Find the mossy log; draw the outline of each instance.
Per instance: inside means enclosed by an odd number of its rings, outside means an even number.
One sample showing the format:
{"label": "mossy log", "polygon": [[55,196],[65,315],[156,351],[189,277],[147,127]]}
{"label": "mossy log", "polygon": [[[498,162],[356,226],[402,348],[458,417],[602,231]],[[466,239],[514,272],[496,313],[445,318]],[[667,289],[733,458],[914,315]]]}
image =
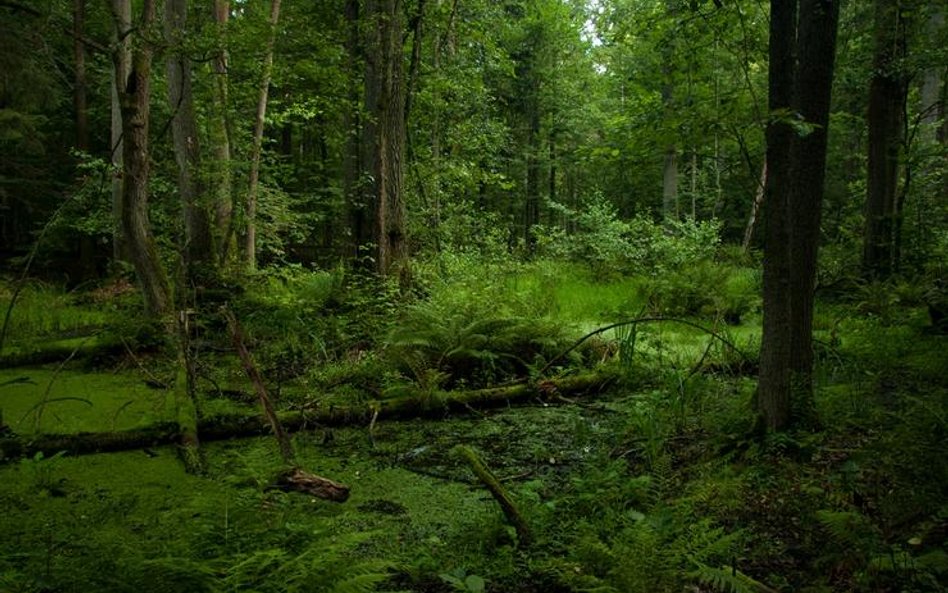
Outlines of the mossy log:
{"label": "mossy log", "polygon": [[484,485],[501,508],[507,521],[514,527],[518,537],[518,546],[523,547],[528,546],[532,539],[531,532],[525,520],[513,500],[497,478],[475,452],[471,448],[464,446],[458,446],[455,451],[468,462],[474,473],[480,481]]}
{"label": "mossy log", "polygon": [[[608,372],[596,372],[532,384],[525,383],[485,389],[442,393],[437,396],[411,397],[377,401],[355,406],[334,406],[301,411],[284,411],[277,414],[280,424],[288,431],[304,430],[309,427],[322,426],[330,427],[368,425],[377,413],[376,421],[392,419],[441,418],[450,413],[466,413],[475,408],[485,409],[533,399],[562,403],[562,396],[600,392],[616,379],[616,374]],[[44,434],[25,436],[8,435],[0,440],[0,460],[9,460],[42,452],[48,455],[62,451],[77,454],[131,450],[179,442],[180,434],[177,422],[167,422],[130,430],[106,432],[86,432],[70,434]],[[269,434],[273,432],[269,420],[258,415],[221,415],[202,419],[197,428],[203,442]]]}
{"label": "mossy log", "polygon": [[94,336],[86,338],[72,338],[21,346],[8,346],[0,357],[0,368],[9,368],[38,365],[61,362],[70,358],[83,359],[116,355],[124,352],[125,347],[121,340],[110,336]]}

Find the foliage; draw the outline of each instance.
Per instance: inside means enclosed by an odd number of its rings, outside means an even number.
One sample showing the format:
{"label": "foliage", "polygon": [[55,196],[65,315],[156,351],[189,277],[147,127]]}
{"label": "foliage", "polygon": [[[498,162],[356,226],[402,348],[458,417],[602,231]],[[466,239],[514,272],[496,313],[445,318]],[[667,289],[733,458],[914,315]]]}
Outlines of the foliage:
{"label": "foliage", "polygon": [[575,226],[575,232],[568,232],[564,227],[538,227],[535,231],[541,251],[555,258],[584,263],[591,266],[598,276],[605,277],[619,273],[658,274],[683,267],[713,256],[719,240],[720,223],[716,222],[674,221],[663,226],[641,216],[629,221],[619,220],[615,207],[600,197],[593,198],[579,211],[554,203],[550,204],[567,222],[567,226]]}
{"label": "foliage", "polygon": [[[386,341],[387,353],[401,370],[429,387],[456,386],[482,387],[527,374],[566,348],[566,338],[559,327],[541,318],[521,317],[499,317],[494,307],[471,299],[466,305],[449,300],[445,302],[426,302],[408,308]],[[438,373],[437,379],[425,378],[425,372]]]}
{"label": "foliage", "polygon": [[676,270],[653,276],[638,287],[643,299],[652,313],[673,316],[698,316],[715,320],[721,320],[734,325],[739,324],[744,316],[758,311],[761,304],[760,290],[762,278],[757,270],[746,268],[731,268],[706,260],[699,260]]}

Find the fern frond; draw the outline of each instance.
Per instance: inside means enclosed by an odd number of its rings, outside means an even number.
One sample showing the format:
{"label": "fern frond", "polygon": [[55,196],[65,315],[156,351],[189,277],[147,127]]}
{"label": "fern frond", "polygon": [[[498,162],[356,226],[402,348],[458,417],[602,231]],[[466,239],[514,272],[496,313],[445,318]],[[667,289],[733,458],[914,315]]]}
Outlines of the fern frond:
{"label": "fern frond", "polygon": [[721,593],[773,593],[772,589],[734,568],[729,566],[723,566],[717,569],[699,562],[694,562],[697,568],[688,574],[703,584]]}

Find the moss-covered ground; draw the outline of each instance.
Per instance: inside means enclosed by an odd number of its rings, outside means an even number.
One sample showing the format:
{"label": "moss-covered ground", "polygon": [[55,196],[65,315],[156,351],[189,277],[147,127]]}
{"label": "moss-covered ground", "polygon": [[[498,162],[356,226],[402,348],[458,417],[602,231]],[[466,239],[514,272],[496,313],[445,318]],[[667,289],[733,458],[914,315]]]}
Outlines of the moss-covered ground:
{"label": "moss-covered ground", "polygon": [[[329,275],[265,281],[263,298],[252,289],[236,309],[246,323],[249,342],[278,406],[295,407],[367,401],[395,393],[435,398],[441,389],[509,380],[518,373],[538,373],[548,359],[597,326],[643,315],[681,317],[717,333],[674,322],[655,322],[603,333],[546,374],[577,372],[577,365],[611,365],[623,378],[609,390],[573,400],[547,396],[505,408],[347,428],[307,427],[292,438],[301,467],[351,486],[351,497],[342,505],[276,489],[272,479],[284,467],[272,436],[205,443],[206,475],[188,475],[174,446],[79,456],[52,454],[0,464],[0,591],[590,591],[613,592],[691,591],[924,592],[948,589],[948,421],[948,350],[919,307],[865,311],[847,302],[819,302],[815,323],[817,427],[763,438],[752,432],[753,365],[734,365],[744,354],[753,360],[759,341],[759,313],[752,297],[694,302],[694,311],[670,307],[644,279],[594,279],[573,270],[559,278],[541,267],[465,276],[462,282],[430,285],[425,299],[396,311],[370,290],[337,296]],[[26,439],[38,433],[122,430],[174,419],[175,358],[158,349],[136,354],[0,370],[0,404],[7,429]],[[198,386],[204,412],[255,412],[251,386],[209,322],[201,335]],[[472,448],[508,490],[534,534],[525,546],[455,448],[460,444]]]}

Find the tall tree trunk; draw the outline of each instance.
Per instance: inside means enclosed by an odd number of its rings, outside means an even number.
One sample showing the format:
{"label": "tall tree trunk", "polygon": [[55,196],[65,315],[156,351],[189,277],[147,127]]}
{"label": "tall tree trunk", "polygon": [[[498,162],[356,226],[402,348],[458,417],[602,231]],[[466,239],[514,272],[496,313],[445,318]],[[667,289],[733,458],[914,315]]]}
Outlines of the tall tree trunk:
{"label": "tall tree trunk", "polygon": [[178,168],[178,189],[182,207],[184,226],[184,242],[182,253],[189,280],[206,279],[213,275],[216,262],[208,210],[205,205],[206,184],[202,178],[200,143],[196,116],[193,103],[191,63],[184,51],[185,39],[188,32],[188,11],[187,0],[165,0],[165,35],[170,48],[167,60],[167,81],[169,104],[172,115],[171,125],[175,157]]}
{"label": "tall tree trunk", "polygon": [[[76,148],[82,152],[87,152],[89,148],[89,129],[88,122],[86,60],[85,46],[83,42],[86,4],[85,0],[74,0],[73,7],[73,30],[74,80],[74,90],[73,95],[76,130]],[[92,234],[82,232],[79,237],[79,278],[84,279],[94,275],[94,246]]]}
{"label": "tall tree trunk", "polygon": [[75,71],[74,82],[74,108],[76,120],[76,147],[85,152],[89,147],[89,135],[87,101],[87,87],[85,46],[82,40],[84,33],[85,9],[86,0],[74,0],[74,27],[73,31]]}
{"label": "tall tree trunk", "polygon": [[229,113],[229,59],[227,47],[227,28],[230,10],[230,0],[214,0],[213,14],[218,42],[212,65],[215,76],[215,84],[212,114],[210,118],[210,134],[214,159],[212,168],[214,215],[214,231],[218,245],[217,259],[221,265],[226,263],[234,247],[233,234],[233,212],[234,208],[233,179],[231,164],[231,131]]}
{"label": "tall tree trunk", "polygon": [[548,198],[550,202],[557,202],[557,165],[556,138],[555,131],[551,131],[548,138],[549,160],[548,193]]}
{"label": "tall tree trunk", "polygon": [[128,252],[122,226],[122,208],[124,157],[124,150],[122,116],[118,89],[125,89],[131,66],[131,38],[127,33],[131,28],[131,1],[108,0],[115,25],[112,36],[112,45],[113,49],[111,79],[111,154],[110,158],[113,170],[111,187],[113,231],[113,262],[128,261]]}
{"label": "tall tree trunk", "polygon": [[539,96],[538,82],[535,82],[528,105],[528,119],[529,123],[527,142],[525,198],[524,229],[524,237],[527,253],[532,256],[536,248],[536,237],[533,231],[540,222],[540,174],[539,155],[541,148],[540,129]]}
{"label": "tall tree trunk", "polygon": [[758,185],[752,205],[751,211],[745,229],[742,245],[742,252],[748,253],[756,224],[761,208],[764,199],[768,175],[767,170],[767,163],[765,158],[761,171]]}
{"label": "tall tree trunk", "polygon": [[[121,205],[121,226],[130,259],[136,271],[143,295],[146,314],[159,317],[169,311],[171,300],[170,286],[160,261],[148,217],[149,148],[148,139],[150,108],[149,100],[152,59],[152,49],[144,34],[140,32],[131,55],[130,69],[126,84],[120,85],[120,77],[116,85],[121,110],[123,145],[123,183]],[[125,28],[124,14],[130,14],[129,0],[111,0],[113,20],[119,40],[132,35],[131,29]],[[148,31],[155,22],[155,0],[144,0],[139,25],[141,31]],[[116,72],[121,71],[121,50],[112,55]]]}
{"label": "tall tree trunk", "polygon": [[363,123],[360,116],[361,110],[359,106],[363,98],[360,89],[360,76],[356,73],[364,69],[362,65],[363,57],[360,30],[360,21],[359,0],[345,0],[347,87],[347,95],[348,103],[343,115],[343,125],[346,135],[345,151],[343,158],[343,184],[350,234],[347,251],[350,258],[358,261],[360,248],[372,242],[371,222],[372,216],[370,205],[371,200],[367,198],[361,177],[364,171],[363,156]]}
{"label": "tall tree trunk", "polygon": [[795,139],[792,167],[790,210],[792,214],[791,233],[791,359],[792,387],[797,395],[792,402],[792,412],[798,420],[809,420],[814,416],[812,376],[813,365],[812,324],[824,186],[828,133],[840,0],[801,0],[798,30],[798,65],[796,85],[797,110],[806,122],[815,126],[809,134]]}
{"label": "tall tree trunk", "polygon": [[256,216],[259,185],[259,177],[264,126],[268,99],[269,87],[272,75],[273,57],[276,30],[279,19],[281,0],[271,0],[271,7],[269,19],[270,30],[268,35],[259,90],[251,152],[251,157],[248,190],[245,207],[246,223],[244,250],[245,262],[248,270],[254,270],[256,266]]}
{"label": "tall tree trunk", "polygon": [[664,157],[663,174],[663,194],[662,207],[663,219],[666,221],[678,220],[679,216],[678,193],[678,177],[679,175],[677,157],[677,148],[673,145],[669,145],[666,149]]}
{"label": "tall tree trunk", "polygon": [[760,354],[760,367],[756,405],[762,422],[767,430],[780,430],[790,422],[790,334],[791,330],[790,287],[790,213],[788,205],[791,175],[791,145],[795,136],[787,114],[791,113],[794,85],[797,0],[771,0],[769,60],[769,110],[772,115],[766,131],[768,172],[763,205],[764,227],[763,278],[763,330]]}
{"label": "tall tree trunk", "polygon": [[407,254],[407,241],[405,225],[405,205],[403,191],[403,168],[405,149],[405,87],[403,79],[402,43],[404,28],[404,18],[401,0],[368,0],[365,4],[368,22],[369,40],[366,55],[366,108],[370,118],[364,127],[367,156],[364,162],[370,173],[371,201],[374,213],[375,269],[381,276],[398,275],[403,282],[408,282]]}
{"label": "tall tree trunk", "polygon": [[[839,0],[800,0],[798,18],[795,0],[771,0],[770,91],[771,122],[767,131],[767,158],[768,174],[765,203],[766,230],[764,260],[764,318],[757,406],[762,424],[769,430],[781,430],[796,422],[806,420],[812,414],[812,329],[813,299],[825,170],[826,144],[839,8]],[[813,129],[804,137],[795,136],[787,115],[796,111]]]}
{"label": "tall tree trunk", "polygon": [[[678,169],[677,148],[673,141],[666,145],[663,160],[662,215],[666,223],[679,218],[678,190]],[[662,55],[662,74],[664,78],[661,91],[662,100],[665,117],[669,118],[672,114],[674,109],[674,86],[673,82],[674,66],[674,41],[670,37],[663,46]],[[669,19],[673,20],[679,10],[675,0],[666,0],[666,13]]]}
{"label": "tall tree trunk", "polygon": [[862,264],[865,275],[874,278],[887,278],[893,271],[896,225],[900,223],[896,207],[900,159],[903,145],[903,110],[909,84],[901,63],[906,53],[906,24],[899,0],[875,0],[875,40],[872,77],[869,94],[868,125],[869,132],[867,196],[865,207],[865,226]]}

